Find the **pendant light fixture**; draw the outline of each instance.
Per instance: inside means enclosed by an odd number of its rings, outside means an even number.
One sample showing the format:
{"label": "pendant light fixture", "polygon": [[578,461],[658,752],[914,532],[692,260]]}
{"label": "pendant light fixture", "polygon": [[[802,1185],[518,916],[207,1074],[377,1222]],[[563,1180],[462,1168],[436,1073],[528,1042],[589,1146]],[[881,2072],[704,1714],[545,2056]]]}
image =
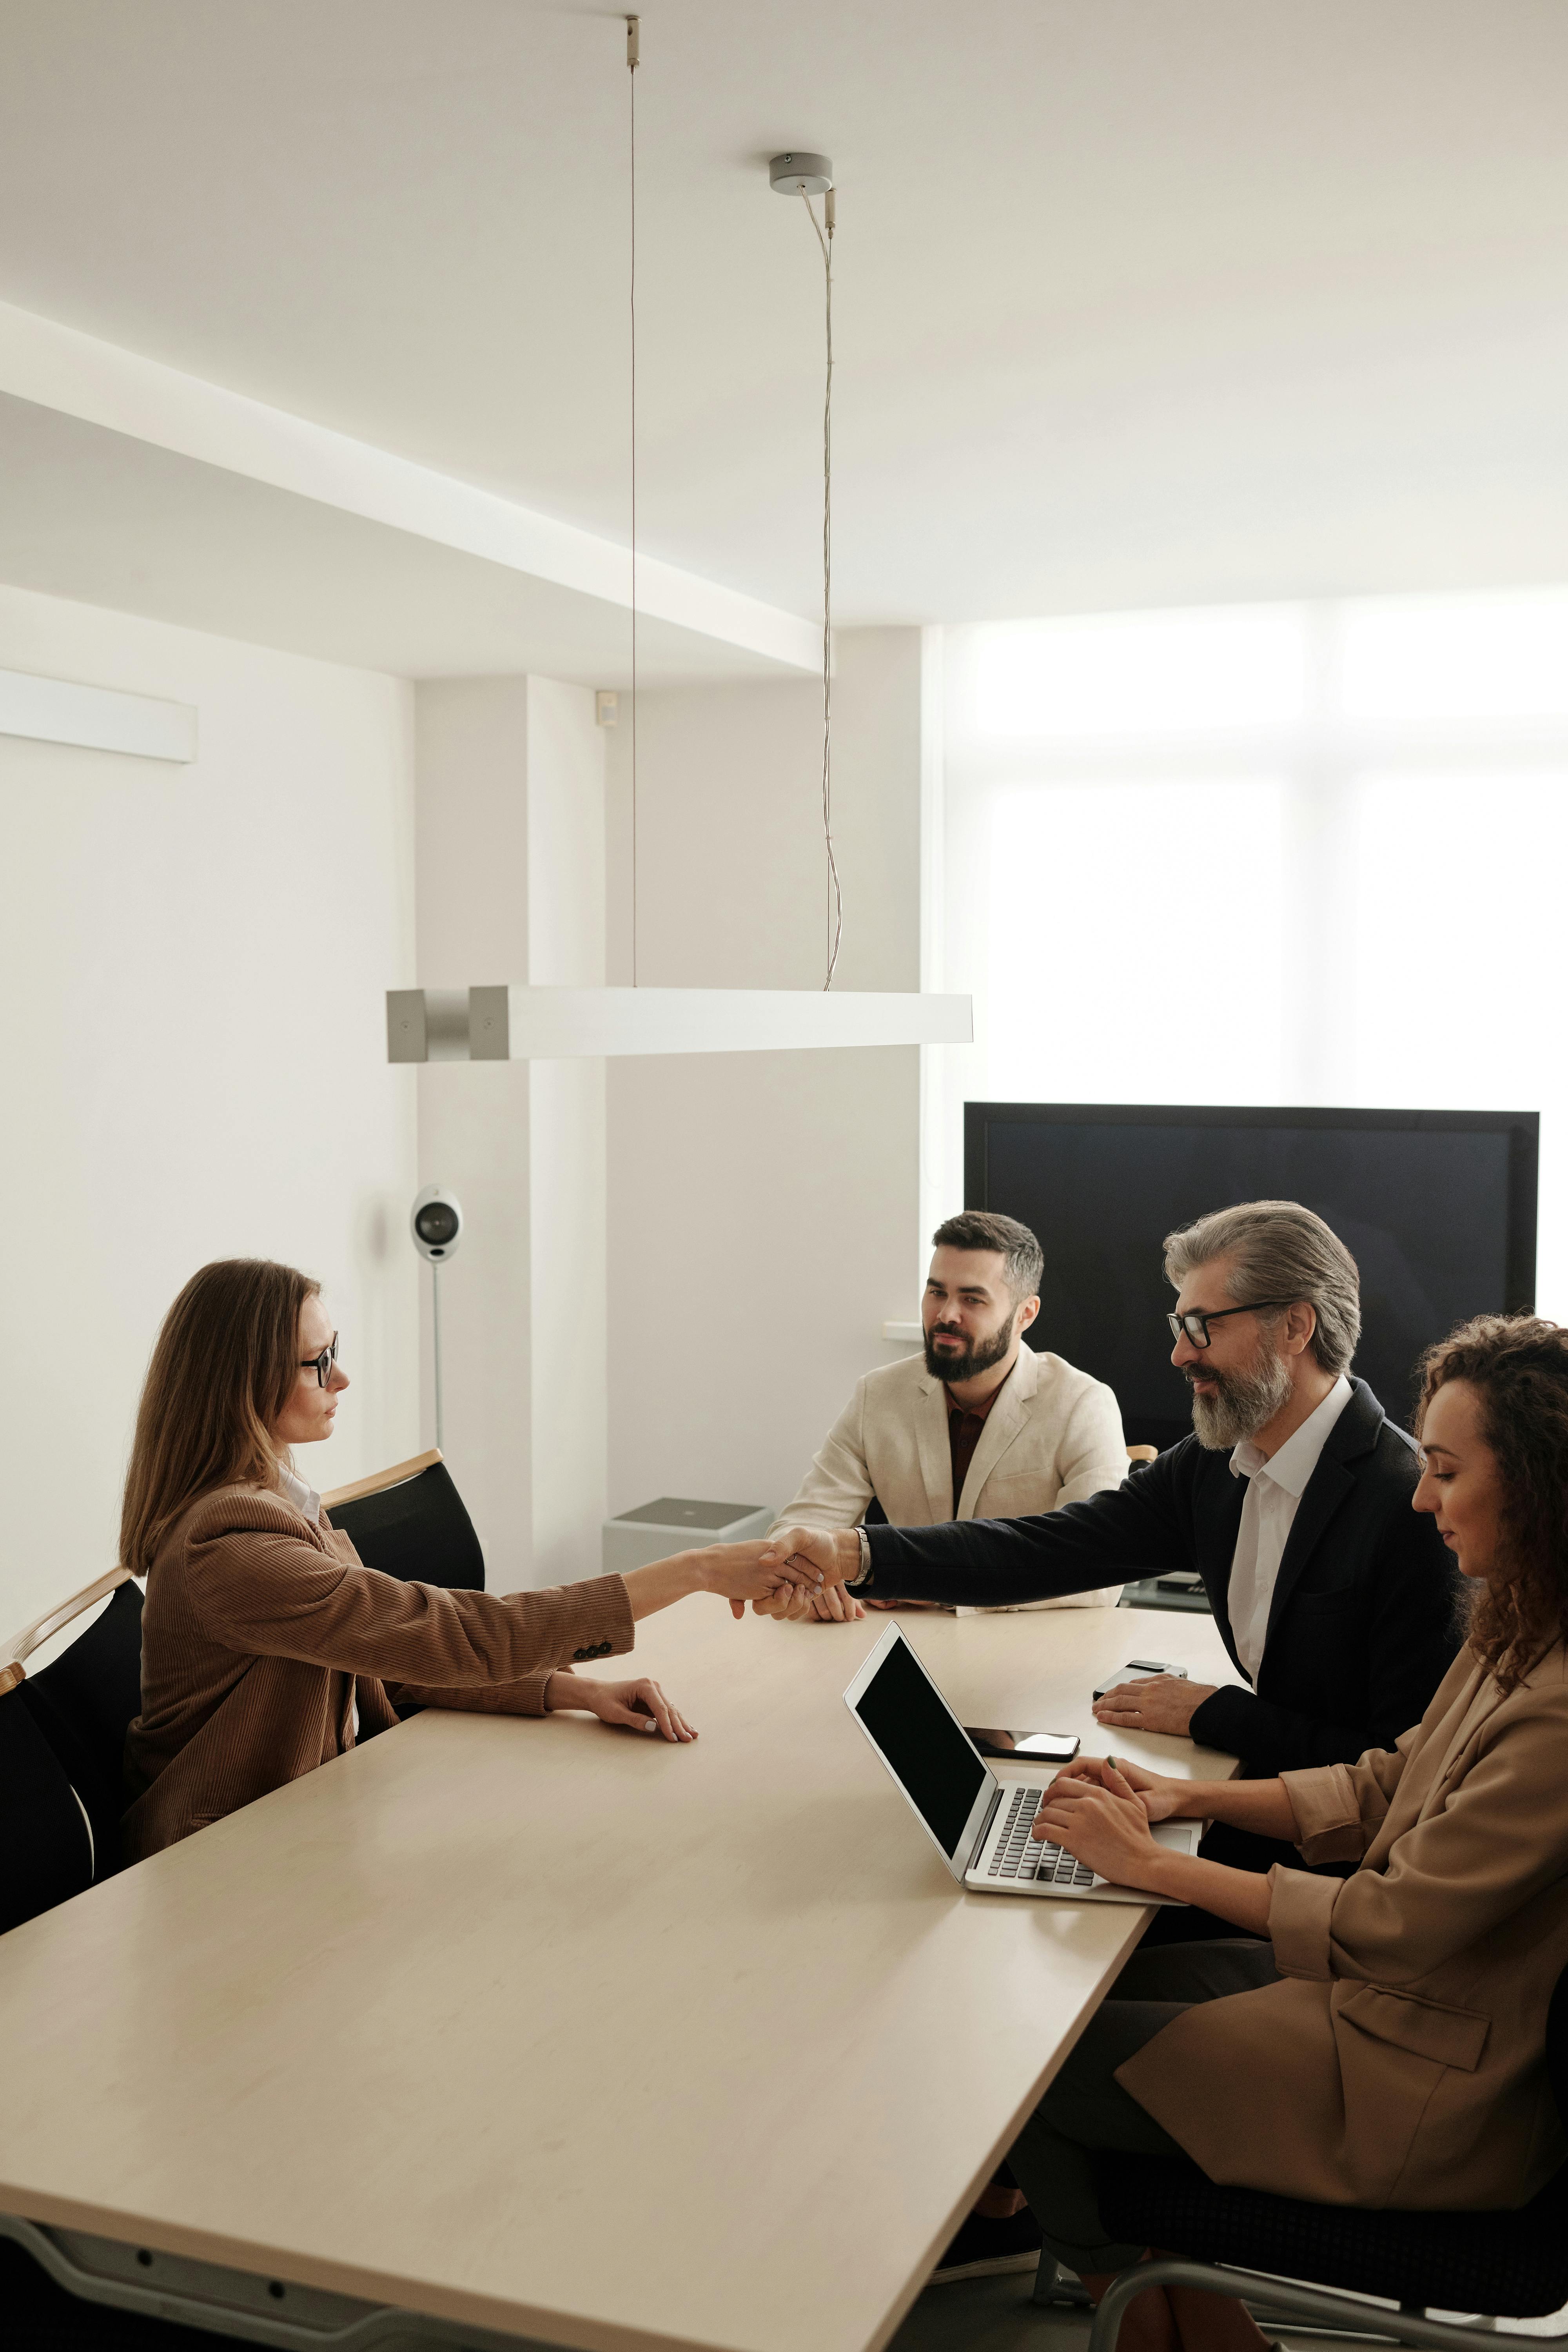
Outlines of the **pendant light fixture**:
{"label": "pendant light fixture", "polygon": [[[632,986],[625,987],[483,985],[462,990],[402,990],[386,992],[388,1059],[393,1062],[521,1060],[901,1045],[968,1044],[973,1038],[972,1004],[968,995],[833,990],[844,929],[843,897],[833,834],[832,407],[833,399],[832,274],[837,197],[831,161],[815,152],[786,151],[769,163],[772,188],[805,203],[819,244],[824,272],[822,743],[819,788],[829,897],[826,973],[820,991],[650,988],[639,984],[637,964],[637,76],[640,64],[640,16],[625,16],[628,80],[628,296],[630,424],[630,806]],[[820,222],[812,200],[824,199]]]}

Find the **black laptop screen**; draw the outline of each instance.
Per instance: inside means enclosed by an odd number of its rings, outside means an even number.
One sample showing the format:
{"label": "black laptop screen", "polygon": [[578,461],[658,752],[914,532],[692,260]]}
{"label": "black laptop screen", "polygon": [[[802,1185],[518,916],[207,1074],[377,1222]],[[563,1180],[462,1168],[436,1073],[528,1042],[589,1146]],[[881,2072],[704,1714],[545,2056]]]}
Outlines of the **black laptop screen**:
{"label": "black laptop screen", "polygon": [[944,1705],[910,1649],[900,1639],[891,1643],[883,1661],[853,1708],[949,1858],[953,1857],[987,1771]]}

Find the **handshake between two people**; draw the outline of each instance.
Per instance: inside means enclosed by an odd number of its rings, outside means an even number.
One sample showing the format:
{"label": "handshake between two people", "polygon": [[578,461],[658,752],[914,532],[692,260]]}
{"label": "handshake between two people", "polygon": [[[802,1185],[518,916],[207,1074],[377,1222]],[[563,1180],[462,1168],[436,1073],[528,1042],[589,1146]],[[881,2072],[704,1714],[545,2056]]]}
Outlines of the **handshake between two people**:
{"label": "handshake between two people", "polygon": [[707,1546],[626,1573],[626,1580],[635,1618],[695,1591],[708,1591],[728,1599],[734,1617],[742,1617],[748,1600],[758,1615],[784,1619],[860,1617],[864,1612],[842,1587],[859,1571],[859,1540],[854,1530],[838,1533],[794,1528],[765,1539]]}
{"label": "handshake between two people", "polygon": [[780,1530],[770,1541],[763,1562],[796,1571],[790,1582],[782,1582],[772,1594],[752,1603],[755,1614],[793,1621],[813,1619],[830,1622],[852,1622],[864,1618],[865,1608],[844,1586],[860,1573],[860,1544],[857,1529],[826,1530],[795,1528]]}

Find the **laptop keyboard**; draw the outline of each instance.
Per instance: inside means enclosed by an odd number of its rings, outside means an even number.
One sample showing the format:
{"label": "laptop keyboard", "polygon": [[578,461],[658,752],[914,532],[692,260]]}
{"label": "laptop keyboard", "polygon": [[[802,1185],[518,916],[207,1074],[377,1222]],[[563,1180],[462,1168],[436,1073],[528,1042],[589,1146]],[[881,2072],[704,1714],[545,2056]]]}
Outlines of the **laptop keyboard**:
{"label": "laptop keyboard", "polygon": [[1053,1843],[1034,1841],[1028,1834],[1043,1791],[1028,1786],[1015,1789],[1005,1823],[995,1837],[986,1875],[1005,1880],[1045,1880],[1064,1887],[1089,1888],[1095,1883],[1092,1870]]}

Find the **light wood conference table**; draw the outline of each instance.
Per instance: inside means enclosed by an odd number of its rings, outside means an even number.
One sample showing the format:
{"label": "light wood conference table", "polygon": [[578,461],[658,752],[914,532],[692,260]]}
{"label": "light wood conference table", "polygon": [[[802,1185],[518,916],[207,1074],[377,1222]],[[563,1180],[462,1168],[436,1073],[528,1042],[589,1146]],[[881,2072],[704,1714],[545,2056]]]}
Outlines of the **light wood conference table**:
{"label": "light wood conference table", "polygon": [[[1152,1914],[1142,1906],[990,1898],[958,1888],[842,1706],[841,1690],[889,1621],[779,1627],[700,1597],[644,1624],[635,1656],[601,1670],[654,1672],[702,1733],[688,1749],[565,1716],[537,1721],[430,1712],[0,1939],[0,2210],[591,2352],[672,2346],[736,2352],[871,2352],[885,2342]],[[898,1616],[963,1719],[1080,1733],[1085,1748],[1219,1778],[1234,1766],[1182,1740],[1101,1733],[1089,1712],[1092,1684],[1131,1656],[1169,1658],[1205,1681],[1230,1678],[1211,1619],[1078,1608],[959,1620],[911,1610]]]}

